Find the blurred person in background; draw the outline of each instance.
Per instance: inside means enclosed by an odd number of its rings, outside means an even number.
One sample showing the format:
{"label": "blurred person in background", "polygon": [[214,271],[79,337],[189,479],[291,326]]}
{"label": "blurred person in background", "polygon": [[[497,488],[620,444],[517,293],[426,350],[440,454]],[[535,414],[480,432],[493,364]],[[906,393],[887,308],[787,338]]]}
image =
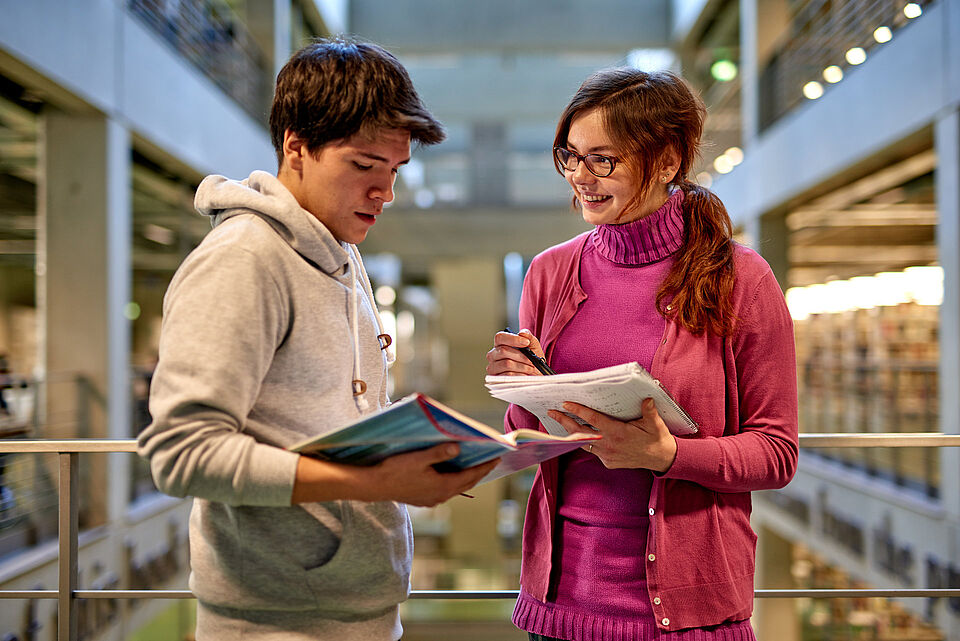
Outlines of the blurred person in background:
{"label": "blurred person in background", "polygon": [[11,414],[10,409],[4,394],[5,390],[12,389],[14,385],[12,373],[9,364],[7,353],[0,353],[0,416]]}
{"label": "blurred person in background", "polygon": [[433,145],[445,138],[442,127],[423,106],[405,70],[393,55],[373,44],[339,39],[312,44],[294,54],[278,75],[269,126],[279,165],[278,175],[258,170],[242,181],[209,175],[198,188],[194,205],[211,219],[214,228],[180,266],[166,293],[158,362],[149,391],[152,422],[139,436],[139,451],[149,462],[157,486],[172,496],[195,496],[190,522],[191,588],[198,600],[197,640],[312,641],[318,639],[397,641],[402,634],[397,605],[408,597],[413,537],[405,503],[430,507],[473,486],[497,461],[452,474],[439,474],[432,465],[457,455],[458,446],[450,444],[392,457],[371,468],[343,465],[298,455],[284,448],[340,427],[387,405],[387,340],[357,247],[391,199],[398,169],[409,161],[411,141]]}
{"label": "blurred person in background", "polygon": [[[706,108],[685,82],[673,73],[622,68],[599,71],[584,82],[562,114],[555,136],[554,163],[573,190],[574,203],[594,229],[539,254],[529,266],[520,305],[521,333],[498,332],[488,357],[487,374],[541,375],[517,348],[529,346],[558,373],[587,371],[635,360],[652,373],[699,425],[699,434],[677,439],[667,430],[651,398],[644,401],[643,418],[626,423],[573,403],[563,407],[590,425],[586,427],[558,411],[550,414],[570,432],[600,431],[602,440],[540,465],[529,499],[522,542],[521,590],[512,621],[534,640],[611,641],[753,641],[752,615],[756,536],[750,525],[751,491],[784,487],[796,471],[798,448],[797,387],[792,321],[773,271],[757,253],[732,241],[732,221],[717,196],[687,179],[699,149]],[[505,419],[505,429],[538,428],[537,417],[511,404]]]}

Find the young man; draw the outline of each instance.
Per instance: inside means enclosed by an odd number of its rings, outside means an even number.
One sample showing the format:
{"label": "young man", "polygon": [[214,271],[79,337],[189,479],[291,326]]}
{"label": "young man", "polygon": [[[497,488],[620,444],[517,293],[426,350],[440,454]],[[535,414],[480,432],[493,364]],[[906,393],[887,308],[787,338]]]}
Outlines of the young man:
{"label": "young man", "polygon": [[199,600],[197,640],[397,640],[401,634],[397,605],[408,595],[413,532],[403,503],[432,506],[474,485],[494,463],[453,474],[438,474],[431,465],[456,455],[457,447],[449,445],[393,457],[374,467],[351,467],[299,456],[284,447],[333,429],[387,404],[385,338],[357,247],[392,198],[397,169],[410,160],[410,141],[433,145],[445,137],[441,126],[422,105],[404,68],[391,54],[372,44],[333,39],[297,51],[279,74],[269,126],[279,162],[278,176],[257,170],[242,182],[211,175],[200,184],[195,203],[198,211],[211,217],[214,228],[179,268],[166,294],[158,364],[153,379],[149,408],[154,420],[139,438],[140,454],[149,460],[157,486],[170,495],[195,497],[190,523],[191,587]]}

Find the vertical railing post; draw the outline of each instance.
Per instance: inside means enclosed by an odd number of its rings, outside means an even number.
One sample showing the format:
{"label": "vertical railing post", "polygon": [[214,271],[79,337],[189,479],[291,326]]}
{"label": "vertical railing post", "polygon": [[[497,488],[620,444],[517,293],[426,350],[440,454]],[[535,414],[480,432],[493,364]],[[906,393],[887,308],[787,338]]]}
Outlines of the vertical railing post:
{"label": "vertical railing post", "polygon": [[78,454],[74,452],[60,452],[59,456],[59,530],[58,534],[59,552],[58,607],[58,641],[75,641],[78,637],[78,617],[74,593],[77,588],[78,566],[78,513],[77,466]]}

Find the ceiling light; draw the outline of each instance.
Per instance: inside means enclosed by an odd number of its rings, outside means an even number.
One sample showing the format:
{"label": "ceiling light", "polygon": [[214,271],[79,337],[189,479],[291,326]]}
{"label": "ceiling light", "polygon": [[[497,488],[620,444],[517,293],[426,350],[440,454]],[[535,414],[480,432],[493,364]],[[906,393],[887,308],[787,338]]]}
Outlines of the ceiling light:
{"label": "ceiling light", "polygon": [[803,95],[807,98],[813,100],[820,98],[823,94],[823,87],[818,81],[810,81],[803,86]]}
{"label": "ceiling light", "polygon": [[388,285],[381,285],[375,290],[374,297],[379,305],[388,306],[392,305],[396,300],[396,290]]}
{"label": "ceiling light", "polygon": [[734,165],[726,155],[720,155],[715,159],[713,164],[714,168],[718,173],[723,174],[729,173],[734,169]]}
{"label": "ceiling light", "polygon": [[864,49],[860,47],[853,47],[846,52],[845,57],[848,63],[852,65],[858,65],[863,63],[866,59],[866,53]]}
{"label": "ceiling light", "polygon": [[875,41],[882,44],[888,42],[892,39],[892,32],[890,28],[886,26],[881,26],[876,29],[873,34]]}
{"label": "ceiling light", "polygon": [[903,11],[904,14],[908,19],[912,19],[918,17],[922,14],[922,10],[921,6],[917,3],[912,2],[905,5]]}
{"label": "ceiling light", "polygon": [[135,302],[128,302],[124,307],[124,316],[127,320],[134,321],[140,317],[141,313],[141,308],[139,304]]}
{"label": "ceiling light", "polygon": [[830,65],[823,70],[822,74],[824,79],[829,83],[834,84],[841,81],[843,78],[843,71],[838,65]]}
{"label": "ceiling light", "polygon": [[723,59],[715,62],[711,65],[710,72],[713,78],[720,82],[727,82],[736,78],[738,71],[737,65],[732,60]]}
{"label": "ceiling light", "polygon": [[627,61],[628,65],[642,71],[649,72],[674,69],[678,66],[675,54],[670,49],[633,49],[627,55]]}
{"label": "ceiling light", "polygon": [[744,155],[742,150],[738,147],[731,147],[725,151],[723,155],[725,155],[731,162],[735,166],[739,165],[743,161]]}

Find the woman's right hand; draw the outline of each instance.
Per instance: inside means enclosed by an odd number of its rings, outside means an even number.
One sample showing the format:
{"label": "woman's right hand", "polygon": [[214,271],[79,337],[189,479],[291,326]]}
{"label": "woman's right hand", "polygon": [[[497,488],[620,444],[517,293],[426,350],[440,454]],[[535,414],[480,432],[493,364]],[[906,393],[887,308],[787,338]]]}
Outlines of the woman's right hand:
{"label": "woman's right hand", "polygon": [[503,330],[495,335],[495,346],[486,355],[488,362],[486,369],[486,375],[542,375],[530,361],[518,348],[528,347],[540,357],[544,359],[544,353],[537,338],[528,330],[522,329],[517,335]]}

